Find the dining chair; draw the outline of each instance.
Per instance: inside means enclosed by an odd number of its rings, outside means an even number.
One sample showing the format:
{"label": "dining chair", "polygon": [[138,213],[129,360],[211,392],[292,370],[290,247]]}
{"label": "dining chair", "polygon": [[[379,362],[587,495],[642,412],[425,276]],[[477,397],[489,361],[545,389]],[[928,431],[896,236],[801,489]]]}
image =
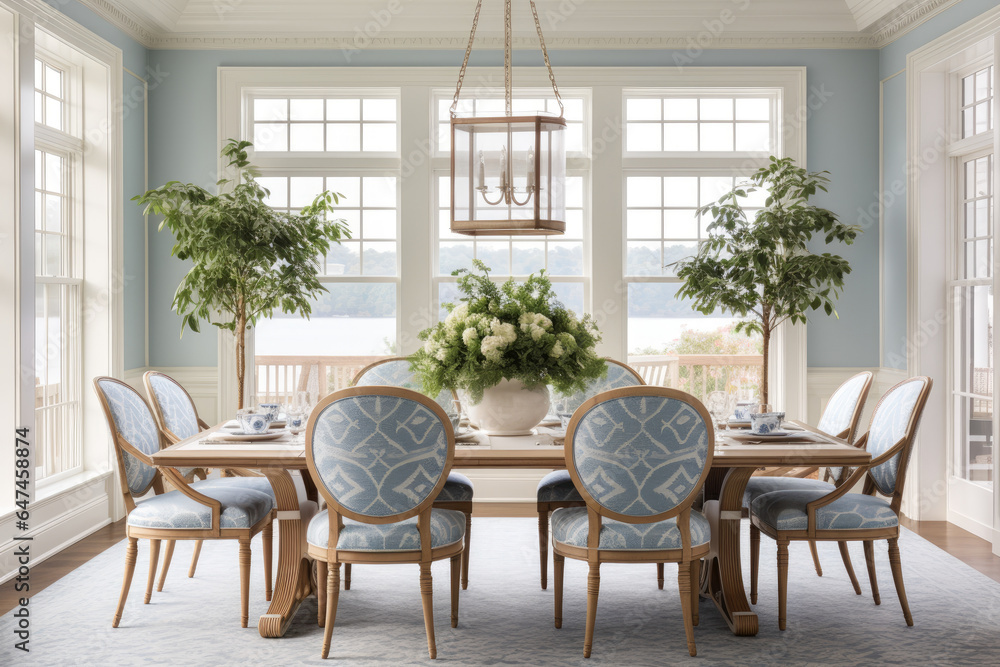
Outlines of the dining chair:
{"label": "dining chair", "polygon": [[[826,405],[817,426],[818,430],[851,443],[855,443],[855,436],[870,390],[874,375],[869,371],[863,371],[849,378],[839,386]],[[744,492],[743,503],[744,514],[748,516],[753,500],[764,494],[780,490],[813,490],[820,489],[828,492],[845,480],[843,467],[827,467],[822,481],[804,476],[815,472],[817,468],[793,469],[795,473],[789,476],[767,474],[751,477]],[[760,538],[759,531],[751,524],[750,532],[751,548],[751,603],[756,605]],[[840,542],[839,547],[842,560],[856,594],[861,595],[861,589],[853,568],[846,542]],[[822,576],[822,570],[815,541],[810,540],[809,544],[814,566],[818,576]]]}
{"label": "dining chair", "polygon": [[589,565],[584,657],[591,656],[600,582],[600,568],[603,563],[679,563],[678,581],[689,655],[696,656],[693,626],[698,624],[698,589],[700,560],[709,553],[711,529],[705,516],[692,508],[710,470],[714,449],[714,428],[707,410],[695,397],[674,389],[643,386],[613,389],[588,399],[574,414],[568,426],[565,444],[565,458],[570,475],[587,506],[556,509],[552,515],[555,591],[555,628],[561,628],[565,557],[586,561]]}
{"label": "dining chair", "polygon": [[[547,571],[549,528],[549,517],[554,510],[567,507],[584,507],[585,501],[575,486],[567,470],[562,469],[551,472],[541,479],[536,490],[536,507],[538,516],[539,549],[541,589],[547,589]],[[585,390],[576,393],[567,399],[574,411],[588,399],[605,391],[624,387],[645,385],[644,381],[637,371],[626,364],[606,357],[607,374],[603,377],[590,382]],[[659,575],[659,588],[663,588],[663,577]]]}
{"label": "dining chair", "polygon": [[[158,427],[168,446],[195,435],[210,427],[199,417],[195,403],[185,388],[169,375],[155,371],[146,371],[143,376],[143,382]],[[239,469],[228,471],[234,475],[231,482],[222,482],[223,486],[235,485],[265,493],[274,497],[273,489],[268,479],[262,475],[253,471]],[[273,521],[262,530],[262,540],[265,577],[265,599],[270,601],[272,596],[272,565]],[[164,559],[156,588],[157,592],[161,592],[170,566],[175,545],[173,540],[167,540],[164,549]],[[190,482],[192,473],[199,476],[208,482],[202,486],[208,486],[218,480],[208,479],[206,470],[202,468],[180,468],[179,473]],[[203,541],[197,540],[195,544],[188,573],[189,579],[194,577]]]}
{"label": "dining chair", "polygon": [[[874,561],[873,540],[887,539],[890,565],[898,597],[908,626],[914,625],[904,590],[898,543],[900,510],[906,470],[923,410],[933,382],[929,377],[919,376],[902,381],[889,390],[877,404],[867,433],[862,436],[860,446],[866,446],[873,460],[858,468],[835,489],[808,489],[775,491],[756,497],[751,506],[751,523],[761,532],[776,540],[778,556],[779,629],[784,630],[786,625],[788,562],[788,545],[793,540],[863,541],[869,578],[875,603],[880,604]],[[864,480],[863,493],[849,493],[855,484]]]}
{"label": "dining chair", "polygon": [[[463,590],[468,588],[469,565],[474,492],[473,482],[465,475],[455,472],[450,472],[443,488],[434,501],[434,508],[462,511],[466,516],[465,537],[465,548],[463,553],[461,581]],[[394,357],[377,361],[360,370],[352,382],[352,386],[390,386],[403,387],[421,393],[419,380],[414,372],[410,370],[410,361],[404,357]],[[451,390],[444,390],[434,399],[442,408],[448,416],[454,431],[458,429],[461,414],[456,405],[457,398]],[[345,566],[345,591],[350,589],[350,564]]]}
{"label": "dining chair", "polygon": [[[149,406],[137,391],[125,383],[110,377],[96,377],[94,386],[110,429],[118,463],[119,476],[126,512],[126,563],[123,584],[112,627],[118,627],[134,574],[139,539],[150,539],[150,562],[144,603],[150,603],[161,541],[220,539],[238,540],[241,593],[241,627],[248,626],[249,580],[251,555],[250,544],[253,537],[271,525],[275,499],[270,495],[224,481],[188,483],[174,468],[156,468],[150,456],[161,449],[162,437]],[[164,481],[168,481],[176,490],[164,492]]]}
{"label": "dining chair", "polygon": [[457,628],[461,559],[464,548],[465,517],[462,512],[434,507],[435,500],[443,488],[453,462],[455,443],[450,419],[438,403],[420,393],[400,387],[368,386],[343,389],[326,397],[314,409],[306,426],[306,464],[328,506],[311,520],[307,531],[307,553],[317,561],[318,604],[325,612],[322,658],[328,657],[339,598],[340,564],[419,564],[419,581],[429,656],[436,659],[431,568],[432,561],[451,559],[451,626]]}

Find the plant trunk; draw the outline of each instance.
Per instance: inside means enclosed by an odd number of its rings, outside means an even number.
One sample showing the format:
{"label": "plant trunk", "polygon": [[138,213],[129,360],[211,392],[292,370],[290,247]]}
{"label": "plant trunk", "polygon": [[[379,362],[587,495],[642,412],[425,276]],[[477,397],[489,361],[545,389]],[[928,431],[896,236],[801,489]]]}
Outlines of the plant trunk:
{"label": "plant trunk", "polygon": [[760,387],[760,404],[769,404],[769,351],[771,332],[770,321],[771,319],[770,306],[765,304],[762,308],[762,334],[763,338],[762,369],[762,373]]}
{"label": "plant trunk", "polygon": [[245,371],[245,342],[246,320],[245,308],[241,300],[238,306],[238,310],[237,327],[235,332],[236,340],[236,365],[238,400],[238,405],[237,409],[243,409],[244,405]]}

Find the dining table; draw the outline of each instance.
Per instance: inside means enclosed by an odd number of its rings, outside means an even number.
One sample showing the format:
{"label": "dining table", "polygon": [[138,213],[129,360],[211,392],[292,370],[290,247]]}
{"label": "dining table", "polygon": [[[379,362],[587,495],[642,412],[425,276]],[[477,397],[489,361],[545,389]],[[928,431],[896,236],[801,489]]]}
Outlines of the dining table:
{"label": "dining table", "polygon": [[[750,636],[758,633],[758,616],[750,607],[743,583],[740,545],[744,490],[753,473],[763,468],[842,466],[853,467],[864,465],[872,459],[869,454],[845,441],[820,432],[803,422],[791,421],[783,425],[790,433],[783,438],[757,437],[745,430],[717,429],[712,466],[705,485],[702,509],[712,526],[711,549],[702,567],[701,594],[713,603],[735,635]],[[302,546],[309,516],[303,516],[291,471],[299,471],[310,499],[315,500],[315,487],[307,471],[304,434],[282,433],[273,440],[248,442],[227,440],[221,431],[224,422],[151,455],[154,464],[161,467],[191,467],[258,470],[267,477],[274,491],[279,532],[279,553],[274,591],[269,608],[260,618],[257,627],[262,637],[280,637],[286,632],[303,600],[314,592],[311,563]],[[453,469],[558,469],[567,467],[559,426],[538,428],[528,436],[491,436],[467,430],[457,440]]]}

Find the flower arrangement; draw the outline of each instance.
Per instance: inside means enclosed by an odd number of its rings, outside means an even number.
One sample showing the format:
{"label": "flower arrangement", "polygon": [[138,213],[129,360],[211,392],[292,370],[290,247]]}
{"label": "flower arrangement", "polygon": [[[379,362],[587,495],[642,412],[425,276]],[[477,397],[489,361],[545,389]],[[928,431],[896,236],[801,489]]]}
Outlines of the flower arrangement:
{"label": "flower arrangement", "polygon": [[443,304],[449,313],[444,320],[421,332],[419,336],[426,344],[411,357],[411,368],[421,379],[423,392],[434,397],[445,389],[464,391],[474,403],[481,401],[485,390],[498,384],[504,379],[520,381],[527,389],[550,384],[558,391],[567,394],[585,389],[588,382],[606,374],[606,364],[594,351],[601,336],[591,316],[578,317],[559,302],[544,271],[519,284],[510,279],[500,286],[490,279],[488,267],[477,259],[474,263],[478,273],[463,269],[452,274],[459,276],[458,287],[464,295],[459,305]]}

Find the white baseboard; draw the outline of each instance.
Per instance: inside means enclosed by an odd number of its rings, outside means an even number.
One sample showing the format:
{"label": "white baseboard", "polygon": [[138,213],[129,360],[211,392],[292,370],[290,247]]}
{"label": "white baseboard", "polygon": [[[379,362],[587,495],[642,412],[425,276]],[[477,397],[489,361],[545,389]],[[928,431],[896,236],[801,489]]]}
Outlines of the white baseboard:
{"label": "white baseboard", "polygon": [[949,509],[947,513],[947,521],[987,541],[990,541],[993,546],[995,553],[1000,543],[994,537],[994,533],[1000,533],[1000,531],[995,531],[992,527]]}

